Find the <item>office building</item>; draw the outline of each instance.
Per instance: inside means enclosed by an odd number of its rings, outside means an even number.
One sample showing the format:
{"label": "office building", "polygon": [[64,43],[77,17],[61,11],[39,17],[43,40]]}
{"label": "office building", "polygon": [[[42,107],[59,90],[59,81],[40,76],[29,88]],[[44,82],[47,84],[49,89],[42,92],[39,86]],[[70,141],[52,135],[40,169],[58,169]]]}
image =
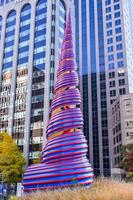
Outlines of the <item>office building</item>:
{"label": "office building", "polygon": [[88,141],[88,155],[90,155],[90,161],[93,165],[95,175],[99,175],[110,176],[111,162],[111,148],[112,148],[109,137],[110,123],[111,114],[110,111],[110,106],[115,100],[117,96],[133,92],[133,27],[133,14],[132,16],[133,5],[132,0],[74,0],[75,8],[75,35],[76,39],[75,41],[77,61],[80,78],[80,85],[83,101],[83,110],[85,123],[84,132]]}
{"label": "office building", "polygon": [[0,131],[7,130],[13,137],[24,154],[28,162],[31,163],[38,157],[38,154],[42,147],[42,143],[45,139],[45,131],[49,117],[49,108],[52,97],[53,97],[54,79],[56,72],[56,68],[59,58],[60,50],[64,34],[65,22],[69,4],[69,1],[61,0],[0,0]]}
{"label": "office building", "polygon": [[133,93],[131,94],[123,95],[118,97],[114,103],[112,104],[111,113],[112,116],[111,121],[112,129],[110,129],[110,134],[112,145],[111,157],[112,159],[111,166],[112,170],[114,168],[118,168],[120,167],[121,155],[121,148],[123,145],[132,144],[133,144]]}

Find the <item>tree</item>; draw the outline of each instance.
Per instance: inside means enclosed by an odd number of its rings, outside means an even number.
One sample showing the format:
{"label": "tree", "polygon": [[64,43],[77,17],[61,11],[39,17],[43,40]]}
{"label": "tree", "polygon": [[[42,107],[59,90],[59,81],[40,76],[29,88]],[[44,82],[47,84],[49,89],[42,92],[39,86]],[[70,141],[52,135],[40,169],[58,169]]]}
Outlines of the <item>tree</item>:
{"label": "tree", "polygon": [[132,180],[133,178],[133,144],[129,144],[122,147],[121,155],[121,159],[122,158],[120,166],[127,172],[127,177],[131,178]]}
{"label": "tree", "polygon": [[21,181],[22,179],[22,175],[24,172],[24,167],[26,163],[25,159],[21,152],[20,153],[19,149],[13,140],[12,137],[5,132],[1,132],[3,133],[0,133],[0,173],[3,177],[3,181],[9,185],[12,183],[14,183],[13,184]]}

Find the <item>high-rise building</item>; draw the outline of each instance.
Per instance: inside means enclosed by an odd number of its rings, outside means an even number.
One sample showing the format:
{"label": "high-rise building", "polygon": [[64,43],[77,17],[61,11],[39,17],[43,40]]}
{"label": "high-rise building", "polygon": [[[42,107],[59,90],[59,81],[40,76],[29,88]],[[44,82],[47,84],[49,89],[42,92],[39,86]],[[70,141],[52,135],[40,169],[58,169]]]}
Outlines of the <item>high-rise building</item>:
{"label": "high-rise building", "polygon": [[88,141],[90,160],[93,165],[95,175],[103,175],[107,176],[110,175],[110,162],[111,158],[110,151],[111,146],[109,137],[110,123],[110,107],[118,95],[126,94],[133,91],[133,25],[133,18],[132,11],[133,7],[132,0],[74,0],[75,8],[75,35],[76,39],[75,41],[77,61],[78,66],[81,77],[81,84],[80,84],[83,101],[83,110],[85,123],[84,132]]}
{"label": "high-rise building", "polygon": [[64,33],[65,24],[67,11],[69,6],[69,0],[14,0],[0,0],[0,131],[7,130],[13,137],[22,151],[23,151],[27,159],[31,164],[36,157],[37,159],[38,153],[41,149],[43,139],[45,139],[45,131],[49,117],[49,108],[52,97],[53,97],[54,79],[56,72],[55,66],[57,65],[59,59],[59,55]]}

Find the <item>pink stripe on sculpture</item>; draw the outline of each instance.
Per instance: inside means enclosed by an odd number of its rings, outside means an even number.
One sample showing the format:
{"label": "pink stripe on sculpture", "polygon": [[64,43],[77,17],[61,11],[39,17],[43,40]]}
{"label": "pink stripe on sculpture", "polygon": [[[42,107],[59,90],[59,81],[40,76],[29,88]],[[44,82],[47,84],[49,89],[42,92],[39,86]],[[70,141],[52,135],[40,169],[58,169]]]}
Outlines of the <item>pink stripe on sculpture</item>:
{"label": "pink stripe on sculpture", "polygon": [[86,156],[87,152],[87,143],[85,137],[83,133],[83,117],[80,108],[81,99],[80,97],[80,93],[78,89],[79,82],[78,80],[78,76],[76,72],[76,65],[74,56],[72,32],[70,14],[69,15],[66,25],[60,60],[58,69],[57,74],[57,81],[55,85],[53,101],[51,107],[51,116],[48,124],[46,133],[47,135],[47,143],[45,147],[42,152],[41,159],[41,163],[34,165],[28,167],[23,177],[23,182],[24,192],[29,192],[37,190],[49,190],[61,188],[72,188],[77,186],[81,186],[90,187],[93,181],[93,174],[91,166]]}

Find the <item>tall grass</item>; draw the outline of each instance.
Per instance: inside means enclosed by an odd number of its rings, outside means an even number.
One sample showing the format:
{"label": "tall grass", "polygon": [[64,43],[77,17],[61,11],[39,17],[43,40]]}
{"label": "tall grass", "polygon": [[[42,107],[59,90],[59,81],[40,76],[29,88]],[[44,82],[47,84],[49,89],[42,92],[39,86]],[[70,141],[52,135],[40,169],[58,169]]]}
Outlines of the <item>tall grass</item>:
{"label": "tall grass", "polygon": [[102,180],[102,179],[94,182],[93,186],[89,189],[85,188],[78,188],[73,190],[69,190],[67,189],[55,191],[39,192],[28,195],[21,198],[18,200],[133,200],[133,183],[117,182],[119,181],[109,180]]}

